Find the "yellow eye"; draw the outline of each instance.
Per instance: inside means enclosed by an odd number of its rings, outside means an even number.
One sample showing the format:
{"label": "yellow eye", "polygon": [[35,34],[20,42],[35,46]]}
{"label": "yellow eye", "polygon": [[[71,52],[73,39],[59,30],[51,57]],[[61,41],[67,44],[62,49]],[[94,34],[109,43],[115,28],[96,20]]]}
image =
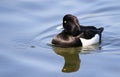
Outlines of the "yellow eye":
{"label": "yellow eye", "polygon": [[64,21],[64,23],[67,23],[67,21]]}
{"label": "yellow eye", "polygon": [[64,68],[63,71],[64,71],[68,70]]}

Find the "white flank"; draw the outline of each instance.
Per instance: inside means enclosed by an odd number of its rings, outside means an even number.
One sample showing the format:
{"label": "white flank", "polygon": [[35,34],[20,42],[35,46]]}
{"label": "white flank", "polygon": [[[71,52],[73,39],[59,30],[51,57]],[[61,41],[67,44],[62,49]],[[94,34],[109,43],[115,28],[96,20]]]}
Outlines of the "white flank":
{"label": "white flank", "polygon": [[87,46],[95,44],[99,42],[99,38],[100,38],[98,34],[96,34],[93,38],[89,39],[80,38],[81,42],[82,42],[82,46]]}

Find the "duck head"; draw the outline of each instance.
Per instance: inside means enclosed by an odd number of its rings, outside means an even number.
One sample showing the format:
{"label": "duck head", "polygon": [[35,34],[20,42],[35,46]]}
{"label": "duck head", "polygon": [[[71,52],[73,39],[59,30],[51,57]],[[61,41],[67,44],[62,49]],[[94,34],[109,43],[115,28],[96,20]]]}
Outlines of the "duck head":
{"label": "duck head", "polygon": [[76,36],[80,31],[80,27],[79,22],[76,16],[69,14],[68,14],[64,16],[63,19],[63,27],[65,32],[71,35]]}

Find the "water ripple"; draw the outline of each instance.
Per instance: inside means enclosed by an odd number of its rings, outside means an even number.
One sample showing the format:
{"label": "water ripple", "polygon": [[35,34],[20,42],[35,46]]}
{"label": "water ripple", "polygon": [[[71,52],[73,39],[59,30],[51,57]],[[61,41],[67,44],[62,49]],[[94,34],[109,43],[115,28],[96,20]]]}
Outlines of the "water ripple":
{"label": "water ripple", "polygon": [[[103,41],[101,45],[102,46],[102,50],[109,50],[113,49],[111,50],[115,49],[119,49],[120,42],[118,42],[120,39],[118,36],[119,36],[119,32],[118,31],[120,30],[117,30],[119,27],[118,26],[119,23],[115,23],[115,25],[113,22],[113,25],[109,23],[106,23],[105,22],[101,20],[103,24],[105,24],[103,23],[108,24],[104,26],[105,30],[103,34]],[[59,25],[52,26],[48,28],[40,33],[33,39],[36,44],[37,44],[41,47],[44,47],[51,48],[47,45],[50,44],[52,38],[57,34],[62,31],[62,29],[60,30],[55,28],[58,27],[63,26],[61,24],[57,24]],[[83,20],[88,18],[91,19],[95,19],[95,18],[99,20],[99,18],[103,18],[104,19],[105,17],[106,22],[109,17],[110,19],[117,16],[120,16],[120,14],[110,14],[106,15],[105,13],[105,15],[101,14],[90,14],[92,15],[87,15],[80,18],[80,17],[78,18]],[[118,28],[116,29],[114,30],[117,32],[113,32],[113,30],[111,30],[117,26]],[[111,21],[114,19],[110,20]],[[107,20],[106,18],[107,16]]]}

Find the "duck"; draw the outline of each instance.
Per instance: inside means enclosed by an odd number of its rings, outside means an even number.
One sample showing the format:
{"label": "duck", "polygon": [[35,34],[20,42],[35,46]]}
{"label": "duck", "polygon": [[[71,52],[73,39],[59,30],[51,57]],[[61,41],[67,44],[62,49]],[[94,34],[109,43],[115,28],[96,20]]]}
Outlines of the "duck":
{"label": "duck", "polygon": [[63,24],[62,22],[63,26],[63,31],[58,34],[54,37],[53,38],[51,42],[53,45],[63,47],[72,47],[83,46],[87,46],[99,43],[101,43],[102,31],[103,33],[104,28],[102,27],[98,28],[94,26],[86,26],[80,25],[80,24],[77,17],[71,14],[66,14],[63,18]]}

